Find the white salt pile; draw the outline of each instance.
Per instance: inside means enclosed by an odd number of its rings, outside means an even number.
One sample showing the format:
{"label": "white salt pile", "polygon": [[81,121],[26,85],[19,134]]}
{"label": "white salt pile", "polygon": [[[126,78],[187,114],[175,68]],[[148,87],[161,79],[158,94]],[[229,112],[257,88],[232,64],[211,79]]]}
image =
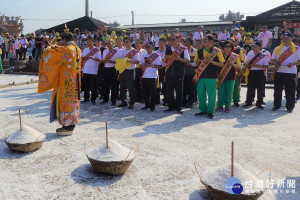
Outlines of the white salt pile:
{"label": "white salt pile", "polygon": [[44,140],[46,136],[42,133],[28,126],[24,125],[22,127],[22,131],[19,130],[10,136],[6,139],[6,142],[13,144],[22,144],[31,143],[37,141],[42,141]]}
{"label": "white salt pile", "polygon": [[[226,193],[225,187],[225,183],[227,179],[231,177],[231,164],[228,164],[205,171],[201,175],[203,182],[218,190],[225,191]],[[256,185],[258,178],[254,175],[245,170],[243,167],[238,164],[234,164],[234,177],[238,178],[240,180],[243,187],[243,191],[242,194],[249,194],[257,192],[259,192],[263,189],[256,187]],[[249,183],[250,182],[252,183],[252,187],[249,187],[245,188],[245,183]]]}
{"label": "white salt pile", "polygon": [[[113,140],[110,140],[109,143],[109,147],[110,148],[106,149],[106,143],[105,143],[99,148],[94,149],[92,150],[88,153],[87,154],[88,157],[99,161],[109,161],[107,162],[115,161],[119,161],[130,160],[134,159],[134,151],[131,151],[123,146],[117,142]],[[130,155],[128,156],[128,155],[130,151]],[[126,160],[127,155],[128,157]]]}

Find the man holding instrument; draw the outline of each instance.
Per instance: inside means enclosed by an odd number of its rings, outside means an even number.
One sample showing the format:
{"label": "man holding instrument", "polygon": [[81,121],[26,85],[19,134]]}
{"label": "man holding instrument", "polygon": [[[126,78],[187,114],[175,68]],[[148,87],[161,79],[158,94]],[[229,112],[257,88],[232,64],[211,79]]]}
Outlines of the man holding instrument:
{"label": "man holding instrument", "polygon": [[281,106],[282,97],[282,93],[283,87],[285,88],[286,98],[286,108],[288,112],[293,112],[295,104],[295,96],[296,78],[297,70],[296,65],[300,65],[300,48],[292,42],[293,38],[293,34],[289,32],[283,32],[282,44],[276,48],[273,53],[271,62],[275,65],[274,74],[273,73],[274,83],[274,104],[273,111],[277,111]]}
{"label": "man holding instrument", "polygon": [[250,51],[247,56],[244,63],[245,67],[249,69],[248,82],[247,87],[247,91],[246,104],[242,106],[245,107],[249,107],[254,99],[255,95],[255,88],[257,91],[257,97],[256,106],[261,109],[263,109],[262,105],[263,103],[263,93],[265,78],[264,72],[264,68],[270,67],[269,66],[269,62],[268,58],[265,54],[261,52],[262,50],[262,44],[260,41],[256,41],[252,46],[253,51]]}
{"label": "man holding instrument", "polygon": [[[167,47],[165,55],[163,62],[166,62],[165,72],[166,88],[166,94],[168,109],[163,112],[166,112],[176,110],[179,114],[183,114],[182,110],[183,88],[184,72],[186,63],[190,63],[190,57],[187,48],[179,43],[180,39],[178,35],[172,33],[170,40],[171,46]],[[176,102],[174,99],[174,89],[176,92]]]}
{"label": "man holding instrument", "polygon": [[[198,58],[196,62],[198,67],[195,75],[193,79],[194,84],[196,84],[197,88],[197,93],[199,101],[199,108],[200,112],[195,114],[195,116],[199,116],[207,114],[210,119],[214,118],[213,112],[215,111],[216,99],[217,80],[219,68],[223,67],[223,64],[225,61],[221,50],[213,46],[214,39],[212,35],[209,34],[205,36],[202,41],[203,43],[203,47],[197,51],[197,56]],[[208,97],[208,105],[206,101]]]}

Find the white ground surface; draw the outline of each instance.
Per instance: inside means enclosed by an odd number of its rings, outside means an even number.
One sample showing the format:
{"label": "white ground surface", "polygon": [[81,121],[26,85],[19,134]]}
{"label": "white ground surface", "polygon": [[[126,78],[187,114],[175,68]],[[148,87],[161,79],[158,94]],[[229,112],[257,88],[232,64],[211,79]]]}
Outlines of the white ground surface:
{"label": "white ground surface", "polygon": [[32,78],[34,80],[32,81],[38,80],[38,76],[22,75],[5,74],[0,74],[0,86],[4,85],[8,85],[8,84],[13,82],[14,81],[16,83],[26,82],[28,81],[30,82]]}
{"label": "white ground surface", "polygon": [[[253,107],[246,109],[232,107],[232,113],[215,113],[216,118],[211,120],[206,117],[195,117],[194,114],[198,111],[196,107],[184,110],[184,114],[180,115],[173,113],[163,113],[164,106],[157,106],[155,112],[145,111],[140,110],[143,104],[136,104],[134,110],[114,108],[109,105],[99,105],[99,99],[96,105],[84,104],[81,108],[80,122],[76,128],[74,135],[67,137],[56,136],[55,129],[60,126],[56,123],[49,124],[49,111],[51,92],[37,95],[37,84],[0,89],[0,169],[0,199],[6,199],[140,199],[176,199],[180,200],[189,199],[193,200],[212,199],[208,192],[200,182],[192,162],[197,161],[207,170],[230,162],[230,150],[231,140],[235,141],[235,161],[252,173],[256,174],[265,168],[270,167],[272,171],[271,179],[275,181],[274,189],[277,189],[277,181],[291,179],[296,180],[295,194],[276,194],[271,188],[259,200],[300,200],[300,104],[296,105],[294,113],[288,114],[283,108],[276,112],[271,111],[273,89],[267,89],[265,101],[268,103],[263,111]],[[102,144],[105,140],[105,120],[109,125],[109,137],[128,147],[138,146],[135,160],[125,175],[115,177],[104,175],[95,175],[84,152],[94,147],[87,140],[91,140],[97,144]],[[5,143],[5,138],[19,128],[18,111],[19,105],[22,110],[22,123],[48,135],[41,149],[31,153],[16,153],[9,150]],[[0,80],[15,80],[15,76],[1,76]],[[246,88],[242,88],[241,96],[244,103]],[[259,178],[267,180],[267,172]]]}

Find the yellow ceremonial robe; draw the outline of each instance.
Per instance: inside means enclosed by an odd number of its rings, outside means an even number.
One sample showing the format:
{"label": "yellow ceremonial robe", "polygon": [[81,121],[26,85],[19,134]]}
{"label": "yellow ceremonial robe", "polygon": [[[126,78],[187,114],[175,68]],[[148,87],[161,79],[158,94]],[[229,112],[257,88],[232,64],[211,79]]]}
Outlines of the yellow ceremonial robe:
{"label": "yellow ceremonial robe", "polygon": [[51,105],[50,118],[50,122],[53,122],[56,118],[61,125],[66,126],[73,125],[78,122],[80,106],[80,100],[78,96],[80,88],[81,55],[80,48],[76,46],[73,42],[67,44],[67,46],[54,48],[49,47],[44,50],[40,62],[39,68],[39,72],[38,93],[42,93],[47,91],[53,89]]}

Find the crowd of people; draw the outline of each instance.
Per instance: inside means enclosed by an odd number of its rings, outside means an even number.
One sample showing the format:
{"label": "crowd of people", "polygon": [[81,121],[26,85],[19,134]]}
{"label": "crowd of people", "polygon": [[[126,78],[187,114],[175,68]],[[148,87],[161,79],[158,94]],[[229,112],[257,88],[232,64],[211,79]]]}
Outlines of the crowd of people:
{"label": "crowd of people", "polygon": [[[135,29],[129,34],[124,30],[118,36],[114,30],[109,34],[105,27],[93,32],[76,30],[72,34],[74,43],[82,50],[81,59],[81,92],[85,93],[82,103],[90,102],[94,105],[98,97],[102,100],[100,104],[108,104],[110,99],[112,106],[127,107],[132,110],[136,102],[145,103],[143,110],[155,111],[155,104],[162,104],[167,107],[164,112],[172,111],[183,114],[182,108],[192,108],[198,100],[200,112],[195,114],[197,116],[206,115],[210,118],[214,118],[215,111],[224,111],[229,113],[232,102],[237,108],[239,105],[241,80],[244,76],[247,86],[247,93],[244,107],[251,106],[255,100],[255,92],[257,95],[256,106],[262,110],[265,102],[263,101],[267,71],[271,69],[273,73],[274,85],[274,112],[281,107],[282,95],[282,90],[285,89],[286,107],[287,111],[293,112],[296,100],[300,98],[300,84],[298,84],[300,59],[299,38],[294,34],[294,30],[290,26],[290,22],[284,22],[282,28],[276,26],[271,33],[267,26],[263,26],[261,31],[256,33],[246,32],[243,27],[237,27],[228,32],[223,25],[219,33],[203,30],[206,28],[200,25],[195,33],[188,32],[184,36],[177,27],[171,34],[166,28],[163,34],[139,31]],[[50,46],[54,47],[61,45],[62,37],[53,30],[49,37],[45,32],[41,35],[31,36],[26,39],[23,35],[18,39],[13,40],[12,36],[6,35],[7,40],[0,39],[3,52],[2,58],[12,59],[11,52],[14,52],[13,58],[25,59],[26,51],[32,53],[33,59],[38,60],[44,47]],[[129,92],[129,101],[127,101],[127,92]],[[122,102],[116,105],[118,99]]]}

